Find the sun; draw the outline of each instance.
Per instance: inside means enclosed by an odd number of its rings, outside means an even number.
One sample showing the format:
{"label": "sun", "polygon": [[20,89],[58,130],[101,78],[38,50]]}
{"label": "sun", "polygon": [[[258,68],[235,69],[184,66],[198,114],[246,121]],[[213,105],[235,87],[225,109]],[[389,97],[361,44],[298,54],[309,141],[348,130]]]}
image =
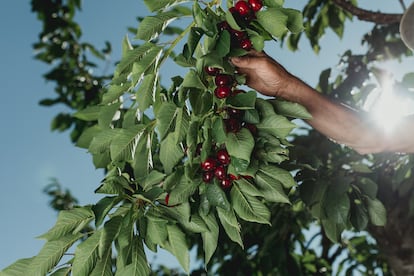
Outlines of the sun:
{"label": "sun", "polygon": [[368,97],[365,103],[364,108],[369,114],[374,123],[384,130],[386,133],[392,132],[402,119],[407,116],[414,113],[414,101],[412,98],[404,97],[395,92],[395,85],[390,77],[382,82],[381,87],[373,90]]}

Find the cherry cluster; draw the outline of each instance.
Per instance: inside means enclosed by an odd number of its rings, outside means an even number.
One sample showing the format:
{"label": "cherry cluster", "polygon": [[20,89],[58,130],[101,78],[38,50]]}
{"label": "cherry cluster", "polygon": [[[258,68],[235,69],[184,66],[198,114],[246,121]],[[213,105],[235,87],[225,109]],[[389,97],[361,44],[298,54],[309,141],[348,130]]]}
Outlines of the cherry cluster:
{"label": "cherry cluster", "polygon": [[230,163],[230,156],[225,148],[221,148],[216,152],[215,156],[211,156],[206,158],[201,164],[201,168],[203,172],[202,178],[205,183],[210,183],[215,177],[219,182],[220,186],[224,189],[229,188],[232,184],[232,180],[237,178],[231,174],[227,174],[227,168]]}
{"label": "cherry cluster", "polygon": [[[256,18],[256,14],[263,6],[262,0],[250,0],[246,1],[242,0],[239,0],[235,5],[229,9],[239,26],[244,27],[249,26],[252,21]],[[236,30],[230,27],[227,21],[223,21],[218,24],[219,31],[228,31],[231,36],[231,46],[235,48],[240,48],[248,51],[252,49],[252,41],[250,40],[246,31]]]}

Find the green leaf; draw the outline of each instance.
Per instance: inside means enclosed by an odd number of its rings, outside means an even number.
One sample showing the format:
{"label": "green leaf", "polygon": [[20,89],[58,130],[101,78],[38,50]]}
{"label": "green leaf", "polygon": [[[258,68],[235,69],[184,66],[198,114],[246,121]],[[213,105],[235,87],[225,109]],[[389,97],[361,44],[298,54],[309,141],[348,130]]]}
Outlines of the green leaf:
{"label": "green leaf", "polygon": [[258,94],[254,91],[249,91],[249,92],[237,94],[236,96],[231,97],[227,98],[227,99],[226,103],[231,106],[233,107],[247,109],[251,109],[255,108],[256,99]]}
{"label": "green leaf", "polygon": [[49,241],[57,240],[70,234],[76,234],[80,232],[88,223],[94,219],[94,214],[90,206],[81,207],[75,208],[71,210],[64,210],[59,212],[58,218],[54,226],[46,233],[40,236],[39,238],[45,239]]}
{"label": "green leaf", "polygon": [[231,209],[227,211],[221,208],[216,208],[220,221],[226,233],[231,240],[237,243],[243,248],[244,248],[240,233],[240,226],[239,222],[238,222],[233,210]]}
{"label": "green leaf", "polygon": [[207,185],[206,194],[208,200],[211,205],[219,207],[225,210],[230,210],[230,204],[227,199],[226,195],[219,185],[215,183],[212,183]]}
{"label": "green leaf", "polygon": [[119,96],[120,97],[125,93],[128,91],[128,86],[121,84],[119,85],[114,84],[110,85],[108,89],[103,95],[102,104],[108,104],[113,102],[114,101],[119,100]]}
{"label": "green leaf", "polygon": [[256,125],[259,132],[261,131],[269,133],[276,137],[283,139],[285,139],[296,126],[297,125],[293,123],[283,116],[274,114],[274,115],[265,116],[260,123]]}
{"label": "green leaf", "polygon": [[77,141],[76,142],[76,146],[81,148],[88,149],[93,139],[101,130],[101,129],[98,125],[94,125],[90,127],[85,129],[81,134]]}
{"label": "green leaf", "polygon": [[328,219],[333,222],[339,224],[346,224],[349,215],[350,209],[350,205],[349,198],[347,194],[342,194],[338,195],[334,193],[330,193],[328,189],[328,193],[325,194],[325,198],[324,202],[323,207]]}
{"label": "green leaf", "polygon": [[110,146],[110,153],[112,161],[130,161],[134,159],[134,158],[138,143],[142,136],[146,126],[144,125],[136,125],[130,129],[120,129],[112,139]]}
{"label": "green leaf", "polygon": [[148,264],[146,255],[143,246],[141,237],[135,236],[130,240],[131,246],[131,256],[132,254],[131,262],[127,266],[123,267],[117,271],[116,276],[145,276],[150,274],[150,268]]}
{"label": "green leaf", "polygon": [[175,119],[178,113],[178,109],[176,105],[170,102],[163,102],[160,107],[158,111],[155,115],[156,117],[157,127],[159,132],[160,138],[160,139],[164,139],[164,138],[172,128]]}
{"label": "green leaf", "polygon": [[163,246],[168,237],[167,228],[166,228],[168,221],[168,220],[161,218],[160,218],[153,216],[147,216],[146,240],[147,239],[149,239],[152,243],[157,244]]}
{"label": "green leaf", "polygon": [[34,258],[33,256],[32,258],[28,258],[22,259],[17,260],[17,261],[3,269],[0,273],[1,276],[23,276],[27,275],[28,268]]}
{"label": "green leaf", "polygon": [[186,178],[187,177],[182,177],[175,187],[171,190],[169,200],[169,205],[174,205],[182,203],[187,201],[190,196],[194,194],[199,185],[198,181],[191,180]]}
{"label": "green leaf", "polygon": [[304,28],[303,23],[303,19],[302,12],[296,9],[284,8],[283,11],[284,14],[287,15],[288,19],[287,20],[287,28],[288,28],[290,32],[295,33],[295,34],[301,32]]}
{"label": "green leaf", "polygon": [[89,146],[89,151],[93,154],[101,154],[107,151],[109,151],[110,144],[113,138],[116,134],[119,129],[105,129],[98,133],[92,140]]}
{"label": "green leaf", "polygon": [[167,248],[177,259],[186,273],[190,272],[189,271],[190,258],[189,254],[189,250],[187,244],[185,235],[177,226],[173,225],[167,225],[168,239],[169,243],[169,247]]}
{"label": "green leaf", "polygon": [[136,92],[136,97],[139,109],[142,111],[144,111],[150,107],[154,102],[155,94],[157,86],[157,80],[158,82],[157,75],[155,74],[147,74],[143,79]]}
{"label": "green leaf", "polygon": [[194,88],[196,88],[202,90],[206,90],[207,88],[196,71],[192,69],[186,74],[186,75],[182,84],[183,87]]}
{"label": "green leaf", "polygon": [[205,231],[201,233],[205,258],[204,259],[206,265],[208,264],[211,258],[216,250],[218,242],[219,232],[219,226],[215,217],[214,213],[210,213],[210,214],[205,216],[201,215],[202,218],[206,224],[208,228],[208,231]]}
{"label": "green leaf", "polygon": [[333,243],[338,243],[341,239],[341,234],[345,228],[344,225],[338,224],[330,220],[322,220],[322,225],[326,235]]}
{"label": "green leaf", "polygon": [[92,209],[95,215],[95,226],[98,227],[102,224],[104,220],[107,215],[112,209],[112,208],[122,200],[122,198],[117,196],[113,196],[111,197],[106,197],[102,198],[99,202],[92,206]]}
{"label": "green leaf", "polygon": [[151,0],[144,0],[145,5],[146,5],[151,12],[162,10],[166,9],[172,6],[183,2],[187,2],[189,0],[159,0],[155,1]]}
{"label": "green leaf", "polygon": [[310,113],[306,110],[306,108],[301,105],[297,103],[287,101],[277,100],[269,100],[273,105],[277,111],[278,114],[288,117],[303,119],[311,119],[312,117]]}
{"label": "green leaf", "polygon": [[292,175],[289,171],[286,170],[273,165],[262,165],[260,168],[260,172],[262,172],[268,176],[278,181],[286,188],[291,188],[297,185],[297,184]]}
{"label": "green leaf", "polygon": [[98,106],[90,106],[86,108],[78,111],[73,114],[73,117],[77,118],[81,120],[88,121],[94,121],[98,120],[99,116],[100,108],[102,107]]}
{"label": "green leaf", "polygon": [[279,181],[268,175],[262,171],[259,170],[256,175],[255,178],[258,189],[263,193],[264,197],[267,201],[271,202],[290,203],[288,196],[286,194],[283,189],[282,185]]}
{"label": "green leaf", "polygon": [[110,247],[109,250],[107,250],[105,254],[102,258],[98,259],[96,263],[94,268],[90,274],[90,276],[113,276],[112,269],[112,250]]}
{"label": "green leaf", "polygon": [[164,12],[166,13],[161,13],[154,16],[148,16],[143,19],[140,23],[137,32],[136,38],[141,39],[147,41],[157,38],[169,24],[179,16],[176,12]]}
{"label": "green leaf", "polygon": [[186,107],[185,106],[182,108],[178,109],[178,113],[177,115],[175,129],[176,143],[182,142],[185,138],[189,129],[190,117],[189,113]]}
{"label": "green leaf", "polygon": [[72,268],[72,275],[89,275],[94,268],[99,256],[98,255],[98,249],[100,242],[101,235],[101,231],[97,231],[94,233],[84,241],[77,246],[75,252]]}
{"label": "green leaf", "polygon": [[105,222],[99,242],[99,249],[98,247],[99,258],[103,258],[104,256],[111,247],[112,243],[117,237],[118,236],[121,229],[119,228],[121,227],[123,218],[120,216],[115,216],[110,218],[107,222]]}
{"label": "green leaf", "polygon": [[177,145],[175,141],[175,137],[172,132],[170,135],[169,135],[161,142],[160,149],[159,157],[164,169],[167,174],[171,173],[173,169],[179,162],[183,157],[184,153],[182,149],[179,145]]}
{"label": "green leaf", "polygon": [[225,32],[221,32],[221,33],[218,39],[214,53],[216,54],[220,57],[225,57],[230,51],[230,42],[231,40],[230,33],[226,31]]}
{"label": "green leaf", "polygon": [[40,251],[32,260],[27,270],[25,275],[46,275],[50,270],[56,266],[64,254],[76,241],[80,239],[84,235],[79,233],[74,235],[73,234],[69,234],[56,240],[46,242],[46,243]]}
{"label": "green leaf", "polygon": [[239,217],[247,221],[255,222],[259,223],[268,224],[270,225],[269,218],[270,220],[270,212],[263,202],[259,201],[257,198],[252,196],[248,194],[243,194],[237,185],[234,185],[231,190],[230,194],[232,206]]}
{"label": "green leaf", "polygon": [[120,100],[119,102],[115,103],[109,105],[101,106],[99,114],[98,122],[99,126],[105,129],[106,128],[111,127],[117,112],[119,112],[119,109],[121,105],[121,104]]}
{"label": "green leaf", "polygon": [[351,208],[351,212],[350,221],[357,231],[361,231],[366,229],[367,226],[369,221],[369,217],[368,212],[364,204],[361,203],[357,204],[353,203]]}
{"label": "green leaf", "polygon": [[240,190],[243,194],[246,194],[252,196],[264,197],[263,192],[257,189],[254,184],[243,178],[240,179],[236,180],[232,183],[235,185],[237,185]]}
{"label": "green leaf", "polygon": [[274,8],[269,8],[265,10],[262,10],[256,13],[257,20],[265,29],[267,31],[271,34],[276,37],[280,37],[286,33],[287,29],[288,17],[284,12],[282,8],[276,7],[272,7]]}
{"label": "green leaf", "polygon": [[250,131],[245,128],[241,128],[239,132],[233,133],[231,132],[227,134],[227,139],[225,143],[226,144],[226,148],[230,156],[243,160],[250,162],[251,154],[253,150],[255,143],[254,139]]}
{"label": "green leaf", "polygon": [[367,203],[367,207],[370,220],[373,225],[378,226],[383,226],[386,224],[387,218],[387,213],[385,208],[383,204],[377,199],[372,199],[368,197],[364,197]]}
{"label": "green leaf", "polygon": [[154,169],[153,169],[143,181],[141,184],[140,182],[140,184],[144,190],[145,191],[147,191],[151,189],[155,185],[159,185],[165,177],[166,175]]}

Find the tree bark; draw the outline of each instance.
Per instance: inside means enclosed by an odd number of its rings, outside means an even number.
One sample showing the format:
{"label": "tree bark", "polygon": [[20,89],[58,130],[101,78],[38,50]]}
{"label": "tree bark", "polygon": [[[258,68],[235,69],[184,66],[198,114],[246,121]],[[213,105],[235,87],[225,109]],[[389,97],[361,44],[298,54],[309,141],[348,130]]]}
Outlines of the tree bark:
{"label": "tree bark", "polygon": [[[394,275],[401,276],[414,275],[414,218],[409,215],[409,204],[411,191],[407,191],[406,196],[400,196],[397,191],[393,191],[391,181],[382,181],[379,185],[379,191],[378,196],[385,206],[387,210],[387,223],[385,227],[370,227],[369,231],[376,240],[380,250],[390,265]],[[391,179],[386,177],[381,179]]]}

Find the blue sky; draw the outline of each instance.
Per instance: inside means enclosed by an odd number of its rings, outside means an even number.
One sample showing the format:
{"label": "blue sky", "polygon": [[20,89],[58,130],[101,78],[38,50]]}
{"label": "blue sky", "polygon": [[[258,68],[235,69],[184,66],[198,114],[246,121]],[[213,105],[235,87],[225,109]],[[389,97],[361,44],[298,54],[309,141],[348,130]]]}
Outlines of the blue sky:
{"label": "blue sky", "polygon": [[[38,105],[39,100],[53,96],[53,85],[44,82],[42,76],[48,69],[45,65],[33,59],[32,45],[36,40],[42,25],[30,11],[30,0],[7,1],[0,10],[0,33],[2,37],[0,45],[1,60],[0,65],[0,81],[1,87],[0,116],[2,120],[2,129],[0,133],[0,174],[1,178],[0,209],[0,270],[20,258],[31,257],[39,251],[44,242],[34,238],[49,229],[55,223],[56,213],[47,206],[47,198],[41,191],[50,182],[50,178],[56,177],[65,188],[69,188],[82,204],[95,203],[100,197],[92,193],[103,177],[103,172],[95,169],[87,152],[72,145],[67,133],[50,132],[50,122],[62,107],[45,108]],[[123,0],[119,1],[101,0],[83,1],[82,13],[76,17],[83,30],[83,41],[91,42],[99,48],[103,47],[106,40],[112,43],[114,51],[111,59],[116,62],[120,57],[121,40],[127,33],[127,26],[136,26],[136,17],[148,14],[142,0]],[[345,38],[341,41],[329,32],[323,40],[321,54],[315,56],[306,42],[301,44],[301,50],[293,54],[286,49],[281,49],[278,45],[270,44],[266,47],[266,51],[281,62],[287,69],[302,78],[311,85],[316,85],[321,70],[336,65],[339,55],[346,49],[351,48],[357,52],[360,47],[359,34],[369,28],[370,24],[358,24],[357,26],[346,30]],[[402,12],[397,1],[381,0],[373,1],[363,0],[364,6],[391,12]],[[285,0],[287,6],[300,8],[306,1]],[[161,253],[159,260],[176,264],[171,258]]]}

